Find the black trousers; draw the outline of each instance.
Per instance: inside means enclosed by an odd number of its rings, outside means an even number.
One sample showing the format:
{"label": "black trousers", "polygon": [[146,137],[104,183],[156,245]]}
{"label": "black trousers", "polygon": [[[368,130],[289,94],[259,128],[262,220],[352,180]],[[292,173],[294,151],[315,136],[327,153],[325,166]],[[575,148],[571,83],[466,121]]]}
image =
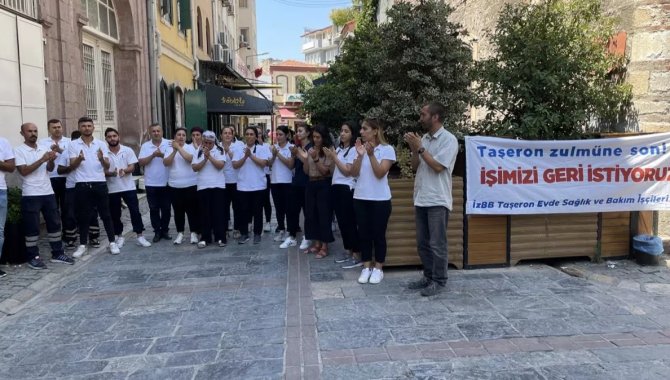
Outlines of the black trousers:
{"label": "black trousers", "polygon": [[321,180],[311,181],[307,185],[305,191],[305,238],[311,240],[315,240],[326,243],[330,243],[334,241],[331,224],[333,212],[331,202],[331,178]]}
{"label": "black trousers", "polygon": [[240,220],[240,234],[244,236],[249,235],[248,226],[252,219],[254,223],[253,230],[254,235],[261,235],[263,226],[263,202],[265,190],[251,191],[238,191],[240,215],[242,216],[242,220]]}
{"label": "black trousers", "polygon": [[290,190],[289,203],[287,214],[288,231],[290,236],[294,238],[297,236],[299,225],[300,214],[301,210],[304,210],[305,202],[305,186],[300,186],[292,185]]}
{"label": "black trousers", "polygon": [[39,250],[38,243],[40,232],[40,211],[42,214],[46,224],[48,241],[54,258],[63,253],[63,247],[61,237],[61,233],[60,216],[58,212],[57,204],[53,194],[39,196],[23,196],[21,199],[21,205],[22,223],[24,228],[27,260],[31,260],[39,256]]}
{"label": "black trousers", "polygon": [[106,182],[84,182],[75,184],[75,195],[76,199],[75,208],[80,235],[80,244],[85,245],[88,243],[89,231],[89,224],[92,216],[94,216],[96,208],[104,226],[109,242],[114,242],[115,238],[109,206],[108,188]]}
{"label": "black trousers", "polygon": [[272,198],[274,203],[277,222],[277,227],[275,232],[284,231],[286,230],[286,225],[285,223],[288,206],[289,205],[290,193],[292,186],[290,183],[279,183],[277,184],[272,184],[271,186]]}
{"label": "black trousers", "polygon": [[226,229],[231,218],[231,203],[234,218],[233,223],[233,229],[239,231],[240,229],[240,223],[241,217],[239,209],[239,203],[237,187],[237,183],[227,183],[225,190],[225,201],[223,213],[224,213],[225,224]]}
{"label": "black trousers", "polygon": [[65,227],[65,222],[66,216],[64,211],[66,200],[65,201],[66,193],[66,177],[54,177],[50,179],[51,185],[56,199],[57,207],[60,213],[61,225],[64,230]]}
{"label": "black trousers", "polygon": [[224,213],[221,212],[225,203],[225,190],[221,188],[210,188],[196,191],[199,200],[200,212],[201,240],[208,244],[212,242],[212,233],[214,236],[214,241],[219,241],[226,242],[226,228],[224,222]]}
{"label": "black trousers", "polygon": [[114,234],[118,236],[123,233],[123,224],[121,220],[122,212],[121,201],[123,199],[127,206],[130,214],[133,231],[137,234],[141,234],[144,230],[144,227],[141,214],[139,210],[139,204],[136,191],[134,190],[109,194],[109,198],[110,212],[114,229]]}
{"label": "black trousers", "polygon": [[200,215],[199,199],[197,196],[197,186],[190,186],[192,187],[180,188],[170,188],[170,194],[171,202],[174,214],[174,219],[177,232],[183,233],[185,230],[185,221],[187,216],[188,218],[190,232],[200,233]]}
{"label": "black trousers", "polygon": [[168,233],[171,214],[170,208],[171,208],[170,202],[169,187],[167,186],[158,187],[152,186],[146,186],[147,199],[150,211],[150,216],[152,228],[154,229],[154,233],[160,235]]}
{"label": "black trousers", "polygon": [[[65,190],[65,201],[62,212],[65,216],[65,223],[63,229],[64,230],[63,239],[66,242],[76,242],[79,238],[78,224],[75,209],[76,196],[74,187]],[[98,213],[96,209],[92,214],[89,224],[89,239],[99,239],[99,232]]]}
{"label": "black trousers", "polygon": [[353,203],[353,190],[347,185],[334,185],[331,187],[332,197],[332,203],[342,238],[343,243],[343,247],[347,250],[354,252],[360,252],[357,224]]}
{"label": "black trousers", "polygon": [[386,232],[388,222],[392,209],[391,200],[385,201],[379,201],[363,200],[353,199],[354,207],[358,224],[362,261],[367,262],[372,260],[374,249],[374,261],[380,264],[384,263],[387,251]]}
{"label": "black trousers", "polygon": [[263,210],[265,215],[265,219],[267,223],[270,223],[271,221],[272,208],[271,203],[270,197],[271,187],[270,175],[266,175],[266,182],[267,186],[264,192],[263,206]]}

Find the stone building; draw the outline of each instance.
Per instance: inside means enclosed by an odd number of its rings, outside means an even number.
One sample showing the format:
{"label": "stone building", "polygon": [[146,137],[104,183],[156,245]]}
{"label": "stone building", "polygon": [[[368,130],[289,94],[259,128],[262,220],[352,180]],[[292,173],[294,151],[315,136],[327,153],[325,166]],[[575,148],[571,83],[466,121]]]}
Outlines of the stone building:
{"label": "stone building", "polygon": [[274,89],[272,99],[277,107],[274,117],[274,125],[289,125],[292,129],[295,122],[300,120],[297,114],[296,114],[303,102],[302,98],[302,94],[305,90],[304,86],[322,75],[327,71],[327,67],[319,65],[291,60],[287,60],[270,64],[270,74],[272,78],[272,83],[276,84],[279,88]]}

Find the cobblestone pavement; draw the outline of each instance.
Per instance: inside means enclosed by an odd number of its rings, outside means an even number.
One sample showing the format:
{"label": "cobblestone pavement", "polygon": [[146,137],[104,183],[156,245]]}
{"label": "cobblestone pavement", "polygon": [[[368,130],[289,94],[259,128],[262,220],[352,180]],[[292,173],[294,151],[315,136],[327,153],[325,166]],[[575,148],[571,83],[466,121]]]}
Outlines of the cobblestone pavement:
{"label": "cobblestone pavement", "polygon": [[[56,286],[41,292],[16,314],[0,319],[0,379],[40,378],[97,379],[355,379],[631,379],[666,379],[670,371],[670,295],[632,287],[622,287],[569,275],[544,264],[520,265],[513,268],[451,271],[447,292],[427,300],[405,286],[421,273],[415,269],[387,269],[381,285],[357,284],[358,270],[341,270],[332,255],[320,261],[295,249],[281,250],[264,235],[261,245],[236,245],[198,249],[188,243],[177,247],[165,240],[148,249],[135,247],[130,239],[118,257],[99,252],[78,269],[62,275]],[[641,272],[635,283],[654,283],[668,278],[663,274]]]}

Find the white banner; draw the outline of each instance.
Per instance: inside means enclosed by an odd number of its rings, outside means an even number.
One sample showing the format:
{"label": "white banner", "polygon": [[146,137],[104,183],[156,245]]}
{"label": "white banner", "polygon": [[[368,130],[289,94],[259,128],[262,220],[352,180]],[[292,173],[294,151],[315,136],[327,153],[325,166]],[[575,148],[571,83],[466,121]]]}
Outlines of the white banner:
{"label": "white banner", "polygon": [[670,210],[670,132],[632,137],[578,140],[528,141],[487,137],[466,137],[467,197],[466,214],[531,214],[663,210]]}

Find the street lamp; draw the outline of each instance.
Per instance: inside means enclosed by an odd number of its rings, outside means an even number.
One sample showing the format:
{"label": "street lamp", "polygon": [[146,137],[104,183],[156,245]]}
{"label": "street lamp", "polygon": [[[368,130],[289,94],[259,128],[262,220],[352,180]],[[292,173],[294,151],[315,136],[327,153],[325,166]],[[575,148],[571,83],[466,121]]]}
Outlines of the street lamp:
{"label": "street lamp", "polygon": [[267,55],[270,53],[268,52],[263,52],[258,54],[247,56],[245,59],[245,63],[248,69],[250,69],[249,58],[253,58],[254,57]]}

